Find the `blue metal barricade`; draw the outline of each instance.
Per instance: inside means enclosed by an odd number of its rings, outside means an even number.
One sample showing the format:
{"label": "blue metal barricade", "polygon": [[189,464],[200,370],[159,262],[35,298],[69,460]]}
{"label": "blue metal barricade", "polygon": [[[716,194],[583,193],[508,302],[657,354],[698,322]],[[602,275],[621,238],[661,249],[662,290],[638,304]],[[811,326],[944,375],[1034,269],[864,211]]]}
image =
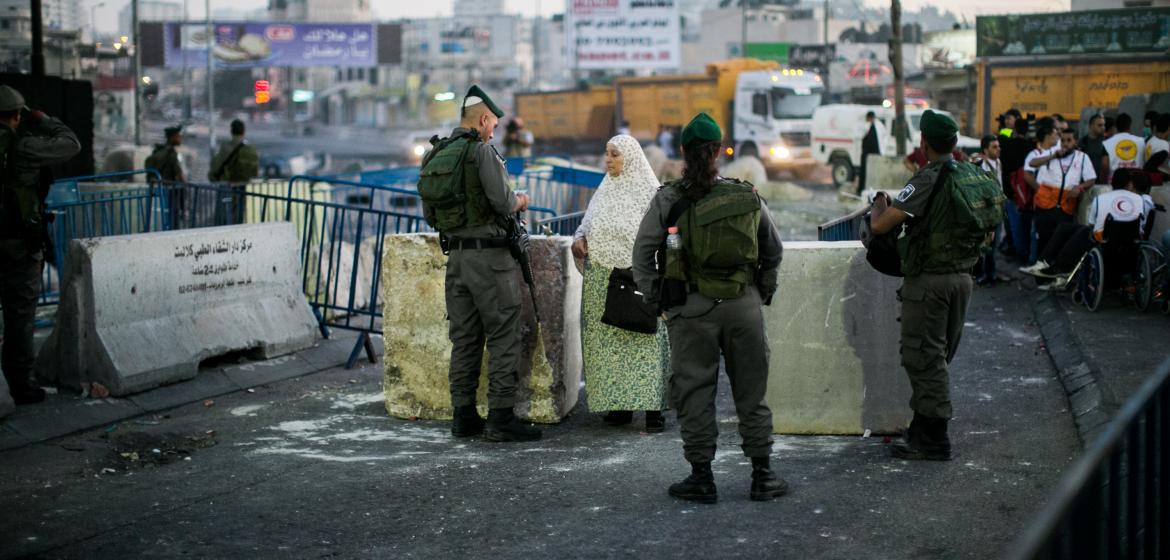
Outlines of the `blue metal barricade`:
{"label": "blue metal barricade", "polygon": [[566,214],[559,216],[554,216],[536,221],[534,226],[538,232],[547,235],[552,235],[573,236],[580,225],[586,211],[579,211],[572,213]]}
{"label": "blue metal barricade", "polygon": [[861,224],[865,215],[868,211],[868,208],[864,208],[850,214],[825,223],[818,226],[818,240],[823,241],[854,241],[860,239]]}

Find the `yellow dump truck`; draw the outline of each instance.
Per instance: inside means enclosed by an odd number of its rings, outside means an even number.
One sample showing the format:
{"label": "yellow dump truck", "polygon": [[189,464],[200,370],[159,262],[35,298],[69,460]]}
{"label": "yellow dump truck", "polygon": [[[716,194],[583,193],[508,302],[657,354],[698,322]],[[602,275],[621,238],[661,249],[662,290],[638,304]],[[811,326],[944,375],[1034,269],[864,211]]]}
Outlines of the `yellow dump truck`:
{"label": "yellow dump truck", "polygon": [[1023,113],[1042,115],[1057,113],[1076,120],[1085,107],[1117,107],[1124,96],[1170,91],[1170,60],[1144,58],[1135,56],[1124,59],[1095,55],[1091,64],[1084,58],[1064,58],[1058,61],[1040,60],[984,59],[977,64],[976,126],[982,131],[995,131],[995,117],[1013,107],[1018,108]]}
{"label": "yellow dump truck", "polygon": [[775,62],[752,59],[733,59],[707,65],[706,72],[700,74],[617,79],[613,85],[573,91],[522,93],[516,95],[516,108],[534,134],[541,140],[602,142],[614,132],[622,121],[628,121],[632,135],[643,141],[653,141],[662,125],[682,127],[698,112],[706,112],[721,124],[727,145],[735,153],[757,156],[770,168],[809,171],[817,166],[809,150],[812,113],[821,103],[824,90],[820,76],[802,69],[782,68]]}

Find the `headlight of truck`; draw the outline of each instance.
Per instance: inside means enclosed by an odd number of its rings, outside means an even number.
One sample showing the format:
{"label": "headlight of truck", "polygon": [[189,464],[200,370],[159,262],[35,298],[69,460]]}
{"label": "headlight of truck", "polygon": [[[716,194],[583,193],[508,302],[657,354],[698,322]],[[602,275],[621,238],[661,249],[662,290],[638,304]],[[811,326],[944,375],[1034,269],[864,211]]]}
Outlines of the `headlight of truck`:
{"label": "headlight of truck", "polygon": [[425,146],[421,145],[415,145],[413,151],[414,155],[417,157],[421,157],[425,154],[426,150]]}
{"label": "headlight of truck", "polygon": [[787,159],[791,157],[791,154],[788,148],[782,145],[775,145],[770,150],[770,154],[773,159]]}

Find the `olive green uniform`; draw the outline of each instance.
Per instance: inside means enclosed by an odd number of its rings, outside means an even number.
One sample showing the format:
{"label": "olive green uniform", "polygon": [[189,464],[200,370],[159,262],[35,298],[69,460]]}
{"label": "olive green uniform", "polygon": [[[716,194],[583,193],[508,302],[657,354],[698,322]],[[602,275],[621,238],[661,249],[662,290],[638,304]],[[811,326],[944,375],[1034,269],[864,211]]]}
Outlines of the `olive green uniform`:
{"label": "olive green uniform", "polygon": [[230,142],[222,145],[212,160],[209,175],[210,181],[228,183],[231,190],[231,196],[219,196],[220,200],[215,207],[217,224],[237,224],[244,223],[245,200],[243,194],[248,183],[259,174],[259,160],[257,150],[245,141],[244,137],[236,137]]}
{"label": "olive green uniform", "polygon": [[[754,281],[738,299],[714,300],[691,289],[685,304],[666,310],[671,349],[671,406],[677,410],[686,461],[693,463],[709,463],[714,459],[718,430],[714,404],[720,360],[724,360],[737,412],[744,455],[755,458],[769,457],[772,445],[772,414],[765,400],[768,373],[769,349],[761,307],[776,289],[783,248],[778,231],[764,202],[760,200],[760,220],[757,233],[758,247],[758,267]],[[655,196],[641,224],[634,244],[633,271],[638,286],[649,303],[658,303],[660,278],[656,265],[656,252],[666,238],[670,211],[683,194],[678,185],[667,185]]]}
{"label": "olive green uniform", "polygon": [[146,166],[156,169],[164,181],[177,182],[181,182],[185,181],[182,164],[178,153],[175,147],[168,143],[156,145],[154,150],[150,156],[146,159]]}
{"label": "olive green uniform", "polygon": [[[921,273],[907,274],[899,294],[902,304],[901,327],[901,361],[909,377],[912,389],[910,405],[914,412],[930,418],[950,419],[952,414],[949,386],[948,362],[953,359],[961,338],[965,316],[973,288],[973,281],[969,271],[974,262],[966,266],[962,263],[951,264],[940,268],[927,265]],[[893,206],[909,216],[907,228],[932,227],[926,215],[930,195],[944,166],[953,159],[947,154],[918,171],[893,202]]]}
{"label": "olive green uniform", "polygon": [[[445,293],[452,349],[449,374],[452,403],[454,407],[476,405],[476,396],[485,343],[489,352],[488,375],[489,384],[488,403],[491,409],[512,408],[518,383],[517,366],[521,351],[519,332],[520,292],[516,262],[506,245],[508,230],[501,225],[509,220],[517,200],[508,183],[503,159],[489,143],[476,141],[469,152],[467,165],[475,168],[491,209],[499,219],[491,223],[442,232],[450,239],[451,248],[447,266]],[[455,128],[452,137],[469,132],[467,128]]]}
{"label": "olive green uniform", "polygon": [[[66,162],[79,152],[81,147],[76,135],[59,120],[45,116],[38,125],[21,134],[4,125],[0,125],[0,145],[5,161],[2,181],[3,211],[0,215],[0,303],[4,318],[2,366],[11,391],[15,394],[31,386],[29,379],[35,361],[34,328],[36,301],[40,294],[43,259],[43,229],[23,223],[22,214],[41,216],[43,199],[39,189],[40,168]],[[28,207],[21,211],[22,198]]]}

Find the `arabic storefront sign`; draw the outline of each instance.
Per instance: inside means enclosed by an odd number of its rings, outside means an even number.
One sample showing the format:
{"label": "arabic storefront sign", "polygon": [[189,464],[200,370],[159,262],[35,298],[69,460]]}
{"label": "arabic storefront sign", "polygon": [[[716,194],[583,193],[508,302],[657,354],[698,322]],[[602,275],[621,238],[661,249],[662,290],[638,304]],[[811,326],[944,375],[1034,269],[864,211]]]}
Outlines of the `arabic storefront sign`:
{"label": "arabic storefront sign", "polygon": [[[211,50],[216,65],[221,67],[242,68],[283,66],[302,67],[325,66],[371,66],[376,64],[377,43],[374,26],[365,24],[274,23],[262,22],[215,22],[213,26],[215,37]],[[167,67],[194,66],[205,64],[208,43],[205,24],[193,24],[167,23],[164,30],[165,60]]]}
{"label": "arabic storefront sign", "polygon": [[680,64],[680,36],[678,0],[568,0],[567,37],[569,57],[576,57],[575,66],[584,69],[623,69],[640,68],[663,69],[677,68]]}
{"label": "arabic storefront sign", "polygon": [[986,16],[977,16],[977,53],[978,57],[1003,56],[1087,54],[1094,53],[1158,53],[1170,50],[1170,8],[1135,8],[1119,10],[1082,11],[1065,13]]}

